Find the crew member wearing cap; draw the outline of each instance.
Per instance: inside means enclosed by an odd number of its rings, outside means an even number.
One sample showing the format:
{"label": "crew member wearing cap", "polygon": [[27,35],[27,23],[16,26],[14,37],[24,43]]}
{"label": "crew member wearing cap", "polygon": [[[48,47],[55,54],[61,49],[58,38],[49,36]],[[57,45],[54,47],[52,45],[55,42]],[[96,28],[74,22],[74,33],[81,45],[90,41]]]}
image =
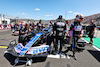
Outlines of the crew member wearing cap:
{"label": "crew member wearing cap", "polygon": [[59,52],[61,55],[62,51],[63,41],[66,30],[66,23],[63,22],[63,19],[61,15],[57,18],[59,19],[55,22],[53,26],[53,30],[54,42],[55,51],[54,54],[57,54],[58,48],[58,40],[60,40],[60,47]]}

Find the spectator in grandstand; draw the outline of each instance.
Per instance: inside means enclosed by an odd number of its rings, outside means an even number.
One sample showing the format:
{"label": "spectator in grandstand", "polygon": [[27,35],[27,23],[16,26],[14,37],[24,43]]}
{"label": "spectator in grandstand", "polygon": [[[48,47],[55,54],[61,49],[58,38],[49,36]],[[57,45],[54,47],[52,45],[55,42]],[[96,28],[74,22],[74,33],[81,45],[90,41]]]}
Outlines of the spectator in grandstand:
{"label": "spectator in grandstand", "polygon": [[96,25],[94,24],[95,20],[91,20],[90,24],[89,27],[90,25],[89,35],[90,39],[90,43],[88,44],[91,44],[92,47],[93,43],[93,39],[96,28]]}

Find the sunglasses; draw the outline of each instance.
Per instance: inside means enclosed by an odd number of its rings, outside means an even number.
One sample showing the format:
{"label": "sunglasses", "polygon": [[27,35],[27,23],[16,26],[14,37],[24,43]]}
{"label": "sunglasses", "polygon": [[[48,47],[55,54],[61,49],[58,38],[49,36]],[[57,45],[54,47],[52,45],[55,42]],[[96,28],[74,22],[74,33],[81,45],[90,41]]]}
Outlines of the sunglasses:
{"label": "sunglasses", "polygon": [[84,18],[79,18],[82,19]]}

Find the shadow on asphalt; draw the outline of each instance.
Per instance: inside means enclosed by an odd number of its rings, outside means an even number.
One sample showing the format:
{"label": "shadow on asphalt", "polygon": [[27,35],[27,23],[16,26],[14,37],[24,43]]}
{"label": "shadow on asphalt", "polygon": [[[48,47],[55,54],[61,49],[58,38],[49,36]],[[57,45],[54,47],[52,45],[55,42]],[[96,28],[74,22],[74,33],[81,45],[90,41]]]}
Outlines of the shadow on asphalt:
{"label": "shadow on asphalt", "polygon": [[98,51],[88,50],[89,53],[99,62],[100,62],[100,51]]}
{"label": "shadow on asphalt", "polygon": [[44,67],[50,67],[50,62],[47,62],[46,66]]}
{"label": "shadow on asphalt", "polygon": [[67,67],[71,67],[71,65],[69,64],[67,64]]}
{"label": "shadow on asphalt", "polygon": [[6,53],[5,55],[4,53],[4,57],[9,61],[11,65],[14,65],[14,60],[17,58],[15,57],[10,54]]}
{"label": "shadow on asphalt", "polygon": [[[16,57],[10,54],[6,53],[5,52],[4,56],[10,63],[12,65],[16,64],[14,62],[16,58]],[[32,58],[33,62],[32,63],[44,62],[45,61],[47,57],[36,57]],[[24,65],[26,63],[18,63],[16,66],[20,65]],[[26,60],[24,57],[23,60]],[[47,62],[47,64],[48,64],[48,63]],[[47,66],[46,65],[46,67],[47,67]]]}

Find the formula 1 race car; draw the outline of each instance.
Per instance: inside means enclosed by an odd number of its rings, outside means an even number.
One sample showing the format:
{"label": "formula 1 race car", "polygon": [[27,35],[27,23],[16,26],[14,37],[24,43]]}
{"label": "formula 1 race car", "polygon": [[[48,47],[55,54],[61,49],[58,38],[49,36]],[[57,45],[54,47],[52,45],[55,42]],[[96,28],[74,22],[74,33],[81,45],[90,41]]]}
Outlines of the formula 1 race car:
{"label": "formula 1 race car", "polygon": [[[30,36],[30,35],[25,36],[28,38],[29,36],[29,40],[25,41],[23,37],[23,40],[21,41],[20,40],[22,40],[19,38],[20,39],[19,41],[21,42],[18,43],[17,45],[15,40],[11,41],[7,49],[7,53],[9,53],[14,56],[17,57],[14,62],[16,63],[12,66],[14,67],[17,63],[21,62],[26,62],[26,66],[27,65],[31,65],[32,63],[32,58],[35,57],[46,57],[48,54],[49,49],[50,51],[49,47],[51,46],[39,43],[41,42],[41,40],[45,39],[46,34],[50,32],[52,30],[48,29],[44,30],[46,29],[42,30],[42,31],[37,33],[31,37]],[[25,60],[21,60],[22,57],[23,59],[23,57],[27,59],[26,61]],[[26,43],[23,43],[24,42]]]}
{"label": "formula 1 race car", "polygon": [[30,32],[32,33],[23,34],[21,29],[19,32],[19,35],[18,42],[23,44],[24,45],[28,42],[29,42],[30,39],[35,36],[38,32],[42,32],[43,34],[42,36],[41,34],[40,41],[38,38],[38,43],[43,43],[41,44],[45,43],[46,39],[46,35],[49,34],[50,34],[51,29],[47,28],[43,28],[42,31],[37,31],[35,30]]}

